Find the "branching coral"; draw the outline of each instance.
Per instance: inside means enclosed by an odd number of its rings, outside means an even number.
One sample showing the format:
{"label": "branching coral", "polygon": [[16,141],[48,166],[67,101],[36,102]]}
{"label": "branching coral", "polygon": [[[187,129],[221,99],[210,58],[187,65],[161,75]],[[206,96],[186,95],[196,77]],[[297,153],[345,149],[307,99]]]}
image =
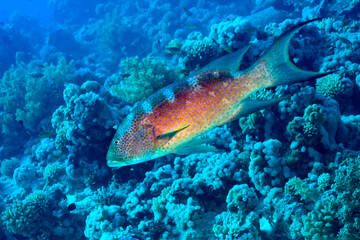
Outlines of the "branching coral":
{"label": "branching coral", "polygon": [[182,46],[181,50],[186,54],[185,60],[185,64],[187,68],[192,69],[190,70],[198,69],[208,63],[212,60],[219,55],[220,51],[217,45],[209,37],[205,37],[199,32],[194,32],[190,34]]}
{"label": "branching coral", "polygon": [[316,90],[320,92],[326,96],[329,97],[339,100],[342,98],[346,98],[351,97],[351,96],[353,92],[353,83],[350,79],[346,78],[342,78],[340,74],[335,73],[330,75],[329,75],[317,80],[316,86]]}
{"label": "branching coral", "polygon": [[138,56],[133,58],[127,58],[121,62],[121,66],[125,69],[125,74],[115,74],[111,76],[110,82],[112,82],[110,88],[111,94],[119,96],[123,100],[130,103],[134,103],[147,97],[159,89],[179,79],[179,76],[173,68],[164,61],[156,59],[152,57],[147,57],[140,60]]}
{"label": "branching coral", "polygon": [[334,183],[332,187],[337,193],[339,195],[336,201],[339,207],[336,210],[336,216],[344,226],[340,235],[344,236],[346,232],[350,233],[355,239],[360,237],[359,233],[360,229],[360,220],[358,216],[358,210],[360,202],[360,168],[359,166],[360,160],[359,156],[346,155],[342,157],[343,161],[340,167],[336,170],[335,175]]}
{"label": "branching coral", "polygon": [[25,98],[26,90],[27,74],[25,69],[12,67],[7,71],[5,72],[3,77],[0,81],[0,128],[1,132],[0,141],[3,143],[10,143],[19,144],[19,141],[21,141],[21,135],[25,139],[28,137],[22,133],[23,127],[15,121],[15,115],[18,109],[23,109],[26,103]]}
{"label": "branching coral", "polygon": [[211,25],[211,30],[209,36],[213,39],[224,48],[231,48],[235,49],[240,48],[243,42],[248,43],[250,39],[249,30],[253,28],[249,21],[240,17],[236,17],[233,21],[226,21]]}
{"label": "branching coral", "polygon": [[341,140],[347,148],[355,150],[359,150],[360,142],[360,115],[353,116],[355,115],[346,116],[342,115],[344,116],[341,116],[342,126],[342,130],[339,134],[339,136]]}
{"label": "branching coral", "polygon": [[53,113],[52,120],[52,124],[57,133],[55,142],[57,147],[64,150],[64,146],[70,143],[77,146],[90,147],[87,143],[90,138],[93,142],[99,140],[99,144],[107,136],[102,133],[111,128],[109,120],[111,120],[112,114],[110,109],[103,99],[98,94],[91,91],[86,92],[86,88],[81,89],[79,86],[73,84],[69,84],[64,91],[64,99],[66,103],[66,106],[61,106]]}
{"label": "branching coral", "polygon": [[229,192],[226,200],[227,204],[227,212],[224,212],[216,216],[216,222],[213,227],[213,230],[217,238],[222,239],[260,239],[259,232],[260,234],[259,215],[254,211],[257,205],[258,199],[255,192],[255,188],[250,188],[246,183],[241,185],[235,185]]}
{"label": "branching coral", "polygon": [[170,41],[166,47],[165,52],[167,54],[170,56],[175,55],[179,53],[183,45],[183,44],[180,40],[175,38]]}
{"label": "branching coral", "polygon": [[98,22],[97,29],[97,33],[99,41],[99,47],[101,50],[110,49],[114,49],[119,46],[119,41],[121,38],[119,30],[119,24],[121,21],[121,16],[120,16],[118,7],[115,7],[112,12],[105,15],[105,19],[102,20],[104,21]]}
{"label": "branching coral", "polygon": [[334,149],[336,146],[335,138],[340,124],[340,113],[337,102],[332,99],[326,99],[320,95],[324,105],[316,104],[310,105],[305,109],[303,117],[296,117],[287,124],[287,132],[294,140],[291,144],[291,148],[292,152],[288,162],[296,163],[300,158],[304,159],[307,154],[313,155],[312,157],[317,158],[311,152],[307,151],[307,147],[310,147],[314,149],[318,149],[323,147],[327,149]]}
{"label": "branching coral", "polygon": [[238,170],[247,160],[241,159],[242,155],[236,150],[229,153],[224,153],[214,154],[210,153],[197,155],[191,155],[183,159],[175,159],[175,168],[179,173],[183,173],[183,176],[189,175],[196,182],[204,186],[211,191],[216,191],[221,189],[225,187],[227,183],[231,182],[235,180],[242,180],[247,177],[245,177],[245,172],[242,170]]}
{"label": "branching coral", "polygon": [[65,165],[59,163],[55,163],[53,164],[47,165],[44,170],[43,175],[46,181],[47,185],[50,185],[60,182],[61,176],[62,178],[65,174]]}
{"label": "branching coral", "polygon": [[333,205],[335,201],[335,197],[330,195],[331,196],[324,196],[321,200],[316,202],[314,209],[310,212],[303,218],[304,227],[301,229],[301,233],[305,238],[307,240],[334,239],[336,239],[337,225],[335,217],[336,211]]}
{"label": "branching coral", "polygon": [[110,233],[114,232],[114,234],[119,234],[123,230],[120,226],[118,221],[116,219],[120,211],[120,207],[115,205],[109,206],[100,206],[96,208],[87,216],[86,221],[86,227],[84,233],[88,239],[92,240],[105,239],[101,237],[105,232]]}
{"label": "branching coral", "polygon": [[52,64],[49,65],[44,67],[44,75],[56,84],[61,88],[63,88],[65,83],[72,83],[76,79],[75,70],[75,64],[74,60],[70,60],[68,63],[64,56],[58,57],[58,61],[56,65]]}
{"label": "branching coral", "polygon": [[252,134],[258,135],[261,131],[261,127],[263,127],[265,120],[263,114],[259,111],[246,116],[245,116],[239,119],[239,124],[242,130],[242,133],[247,134],[254,135]]}
{"label": "branching coral", "polygon": [[164,189],[159,197],[154,199],[154,204],[152,208],[155,214],[155,221],[167,219],[165,222],[167,224],[175,224],[178,231],[184,231],[190,228],[196,227],[197,221],[200,220],[199,217],[202,208],[199,204],[197,200],[191,197],[186,198],[185,202],[183,201],[179,202],[177,201],[178,197],[177,196],[181,189],[177,188],[169,187]]}
{"label": "branching coral", "polygon": [[305,181],[297,177],[292,177],[294,178],[289,179],[285,186],[285,193],[290,194],[297,196],[300,196],[300,200],[309,200],[316,201],[317,193],[315,189],[307,185]]}
{"label": "branching coral", "polygon": [[282,143],[278,140],[274,139],[270,139],[263,142],[259,142],[255,144],[250,156],[249,175],[256,188],[261,194],[265,195],[269,192],[272,187],[283,186],[284,184],[284,179],[291,177],[294,173],[286,165],[286,157],[281,157],[281,153]]}
{"label": "branching coral", "polygon": [[6,227],[11,231],[18,234],[36,239],[48,239],[51,237],[52,225],[52,214],[50,202],[50,199],[47,193],[43,191],[40,191],[29,194],[23,201],[19,201],[14,204],[14,206],[8,207],[3,214],[2,219]]}
{"label": "branching coral", "polygon": [[26,82],[27,74],[26,70],[22,68],[11,67],[8,71],[6,71],[1,81],[1,87],[2,97],[0,98],[1,102],[1,108],[9,112],[13,112],[17,109],[23,107],[25,104],[25,99],[24,97],[26,93],[26,88],[24,82]]}
{"label": "branching coral", "polygon": [[[2,105],[6,113],[3,113],[2,118],[5,120],[2,125],[2,129],[3,134],[8,135],[7,130],[8,132],[11,125],[13,129],[12,134],[17,133],[22,128],[22,124],[29,133],[39,133],[42,126],[41,121],[47,117],[56,107],[56,101],[52,101],[50,105],[48,103],[51,91],[49,91],[51,84],[48,78],[55,82],[61,90],[65,82],[74,80],[75,78],[73,60],[67,65],[65,58],[63,57],[59,59],[57,66],[52,65],[44,67],[44,76],[30,73],[24,68],[11,68],[4,76],[1,83],[1,87],[7,94],[1,99]],[[21,125],[13,123],[15,118]],[[11,116],[12,119],[9,123],[10,118]]]}
{"label": "branching coral", "polygon": [[47,91],[49,86],[47,79],[43,77],[38,79],[30,77],[28,77],[25,85],[26,89],[25,99],[26,103],[24,107],[16,110],[16,121],[23,121],[25,128],[30,130],[32,129],[36,129],[40,120],[44,118],[49,112],[49,108],[47,107],[48,93]]}

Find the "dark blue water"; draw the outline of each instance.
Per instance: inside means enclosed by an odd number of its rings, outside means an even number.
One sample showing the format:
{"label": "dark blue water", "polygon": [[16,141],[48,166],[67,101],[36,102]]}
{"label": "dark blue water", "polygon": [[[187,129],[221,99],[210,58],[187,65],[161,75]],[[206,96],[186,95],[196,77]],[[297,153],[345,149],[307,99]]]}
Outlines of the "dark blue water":
{"label": "dark blue water", "polygon": [[[0,1],[0,239],[117,239],[360,239],[359,205],[360,201],[360,106],[360,63],[359,4],[355,1],[196,1],[121,1],[18,0]],[[196,138],[187,139],[186,143],[160,155],[165,156],[135,164],[135,159],[149,160],[160,147],[152,142],[175,141],[179,135],[194,128],[211,130]],[[136,105],[147,116],[173,114],[167,119],[153,122],[144,117],[136,131],[131,128],[132,110]],[[209,126],[212,116],[202,113],[210,108],[223,114],[224,103],[231,104],[228,117],[222,116],[223,124]],[[288,47],[280,41],[289,29],[312,19],[319,19],[307,24],[293,36]],[[220,95],[217,91],[200,91],[205,88],[214,89],[222,83],[227,94],[208,106],[201,100]],[[108,148],[115,145],[119,148],[116,157],[109,157]],[[233,79],[242,79],[236,87],[226,88]],[[184,114],[192,111],[202,119],[191,119]],[[239,67],[240,51],[251,45],[245,54]],[[233,103],[229,97],[235,91],[242,91]],[[313,72],[332,73],[321,78]],[[165,88],[173,83],[182,89]],[[121,169],[107,166],[124,165]],[[194,103],[189,96],[198,96]],[[153,150],[144,147],[150,144]]]}

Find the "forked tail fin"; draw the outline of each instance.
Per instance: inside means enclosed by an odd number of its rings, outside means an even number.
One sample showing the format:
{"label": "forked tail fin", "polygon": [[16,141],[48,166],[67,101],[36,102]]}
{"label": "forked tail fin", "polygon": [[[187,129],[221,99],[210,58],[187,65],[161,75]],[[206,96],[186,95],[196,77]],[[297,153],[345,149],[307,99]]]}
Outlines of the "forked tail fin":
{"label": "forked tail fin", "polygon": [[325,76],[334,72],[322,73],[311,71],[302,70],[296,66],[290,59],[288,50],[290,41],[296,32],[309,23],[319,20],[320,19],[314,19],[299,24],[293,27],[281,35],[265,53],[254,65],[254,68],[250,69],[250,74],[256,75],[261,82],[260,84],[265,88],[270,87],[295,83],[307,81]]}

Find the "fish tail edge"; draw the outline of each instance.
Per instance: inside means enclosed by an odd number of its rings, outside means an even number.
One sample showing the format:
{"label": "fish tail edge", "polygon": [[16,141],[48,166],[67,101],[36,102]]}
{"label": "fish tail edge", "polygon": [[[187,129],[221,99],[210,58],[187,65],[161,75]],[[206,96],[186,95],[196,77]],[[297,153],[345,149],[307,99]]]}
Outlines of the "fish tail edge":
{"label": "fish tail edge", "polygon": [[295,34],[302,28],[308,24],[321,19],[317,18],[295,25],[280,36],[257,62],[255,69],[257,71],[265,70],[268,74],[266,79],[263,83],[265,87],[271,87],[296,83],[308,81],[312,80],[331,74],[332,72],[321,73],[319,72],[303,70],[298,67],[290,60],[288,48],[289,48],[290,41]]}

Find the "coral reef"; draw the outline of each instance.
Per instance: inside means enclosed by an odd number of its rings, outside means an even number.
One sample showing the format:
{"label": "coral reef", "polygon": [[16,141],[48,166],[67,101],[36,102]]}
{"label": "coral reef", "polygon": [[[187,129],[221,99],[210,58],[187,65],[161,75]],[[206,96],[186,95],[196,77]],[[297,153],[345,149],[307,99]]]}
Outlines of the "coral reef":
{"label": "coral reef", "polygon": [[[321,239],[360,240],[359,202],[360,198],[360,105],[360,41],[358,13],[360,9],[359,0],[331,1],[258,0],[241,4],[233,1],[121,1],[87,1],[49,0],[50,18],[33,13],[25,14],[9,12],[9,19],[4,15],[0,22],[0,152],[0,239],[94,239],[105,240],[174,239],[263,239],[292,239],[296,240]],[[210,146],[215,147],[218,151],[185,156],[170,155],[147,162],[116,169],[106,166],[106,153],[116,127],[136,104],[167,85],[190,76],[215,59],[247,46],[252,45],[244,57],[240,70],[252,65],[276,38],[296,24],[315,18],[322,18],[303,28],[294,36],[289,47],[290,60],[301,69],[333,73],[322,78],[308,82],[262,90],[249,97],[265,95],[262,101],[282,96],[282,102],[206,132],[200,139]],[[0,4],[3,13],[7,13],[6,2]]]}

